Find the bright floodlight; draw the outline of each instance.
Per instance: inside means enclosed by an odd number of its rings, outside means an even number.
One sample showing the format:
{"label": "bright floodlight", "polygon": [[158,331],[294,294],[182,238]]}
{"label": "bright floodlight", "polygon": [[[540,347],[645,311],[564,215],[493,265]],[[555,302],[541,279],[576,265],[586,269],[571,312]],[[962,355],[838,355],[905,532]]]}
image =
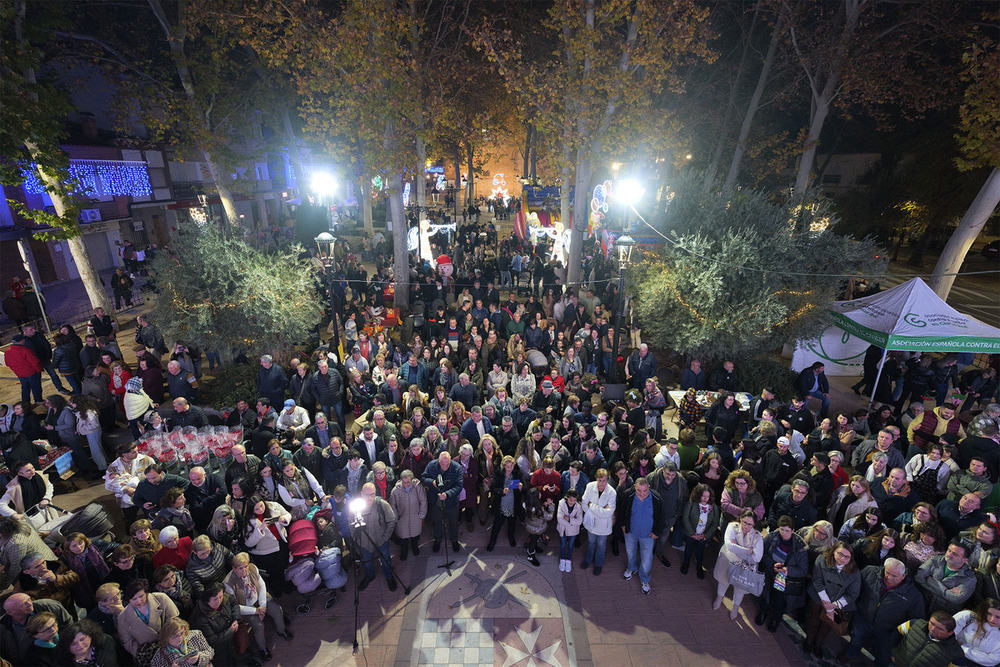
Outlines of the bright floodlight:
{"label": "bright floodlight", "polygon": [[364,498],[353,498],[348,504],[348,510],[351,514],[356,515],[364,512],[367,508],[367,504]]}
{"label": "bright floodlight", "polygon": [[624,203],[628,205],[634,204],[639,201],[644,193],[644,189],[639,182],[633,179],[626,179],[617,184],[615,188],[615,195]]}
{"label": "bright floodlight", "polygon": [[311,184],[312,190],[321,196],[333,194],[337,188],[337,183],[333,175],[327,172],[316,172],[312,177]]}

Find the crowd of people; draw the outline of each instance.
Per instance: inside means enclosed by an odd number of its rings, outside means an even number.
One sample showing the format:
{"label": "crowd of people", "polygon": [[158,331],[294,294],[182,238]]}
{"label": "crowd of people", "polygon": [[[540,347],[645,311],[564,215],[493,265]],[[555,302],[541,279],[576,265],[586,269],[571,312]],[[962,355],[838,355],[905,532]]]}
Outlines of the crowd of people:
{"label": "crowd of people", "polygon": [[[27,329],[13,348],[23,357],[22,401],[0,415],[4,451],[12,477],[0,502],[0,554],[8,595],[0,625],[4,658],[15,664],[238,665],[241,643],[261,660],[270,660],[267,618],[285,640],[293,636],[277,599],[289,593],[289,525],[305,518],[315,525],[318,546],[361,558],[363,590],[380,574],[395,592],[392,562],[419,555],[429,533],[432,551],[468,552],[468,534],[488,530],[487,553],[522,555],[535,567],[556,550],[561,573],[581,569],[600,577],[610,562],[645,595],[680,554],[679,574],[715,579],[714,607],[737,619],[749,592],[753,621],[775,633],[783,619],[795,619],[805,632],[804,651],[821,657],[831,632],[845,636],[842,659],[857,659],[866,647],[878,663],[1000,665],[1000,530],[990,502],[1000,471],[1000,408],[987,393],[966,407],[980,412],[966,425],[948,400],[927,410],[917,395],[898,416],[892,403],[866,414],[830,413],[830,390],[821,363],[804,370],[794,387],[763,387],[746,407],[736,401],[737,369],[724,359],[708,374],[695,359],[679,378],[685,393],[674,414],[679,436],[673,438],[656,358],[626,314],[620,349],[614,349],[615,266],[596,251],[585,259],[583,284],[566,284],[565,267],[546,248],[512,237],[485,247],[474,219],[433,239],[435,256],[448,253],[450,271],[420,260],[411,277],[415,319],[404,337],[381,319],[389,259],[376,253],[373,277],[346,246],[338,254],[342,274],[335,284],[345,359],[328,346],[260,355],[256,389],[215,419],[243,430],[230,460],[189,468],[159,463],[137,450],[135,440],[147,431],[209,425],[211,416],[198,402],[202,358],[222,363],[187,341],[169,348],[147,315],[137,318],[135,370],[122,361],[113,320],[97,312],[84,342],[55,340],[80,363],[66,373]],[[121,508],[126,533],[110,541],[73,533],[53,552],[24,516],[53,499],[53,484],[33,466],[38,438],[72,447],[79,467],[98,470]],[[44,422],[33,417],[43,369],[57,383],[56,368],[73,388],[72,397],[48,396]],[[101,432],[128,427],[133,436],[105,459]],[[605,389],[616,378],[625,385],[623,400],[606,400]],[[701,389],[721,390],[706,411]]]}

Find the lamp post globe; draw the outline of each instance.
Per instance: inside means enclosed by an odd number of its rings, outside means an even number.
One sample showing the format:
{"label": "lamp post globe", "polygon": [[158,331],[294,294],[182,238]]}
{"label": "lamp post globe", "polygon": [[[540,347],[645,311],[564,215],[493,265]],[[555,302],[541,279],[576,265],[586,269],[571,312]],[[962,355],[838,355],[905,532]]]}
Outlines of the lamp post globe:
{"label": "lamp post globe", "polygon": [[618,357],[620,349],[622,318],[625,305],[625,297],[624,293],[625,283],[625,270],[631,258],[632,250],[636,243],[628,234],[624,234],[615,241],[615,247],[618,253],[619,269],[619,291],[616,311],[611,364],[611,383],[620,383],[618,364]]}

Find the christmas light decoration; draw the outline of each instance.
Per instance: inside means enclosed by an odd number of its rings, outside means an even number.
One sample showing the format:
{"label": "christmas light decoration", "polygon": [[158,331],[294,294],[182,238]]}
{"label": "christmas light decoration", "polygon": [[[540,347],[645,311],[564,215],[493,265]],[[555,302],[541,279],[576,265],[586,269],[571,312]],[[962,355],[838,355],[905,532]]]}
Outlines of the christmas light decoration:
{"label": "christmas light decoration", "polygon": [[506,182],[503,173],[498,173],[493,177],[492,182],[493,187],[491,193],[494,198],[501,198],[506,205],[510,198],[508,190],[506,188]]}
{"label": "christmas light decoration", "polygon": [[[94,197],[128,196],[135,197],[147,197],[152,195],[146,163],[141,161],[83,160],[72,160],[68,168],[69,177],[77,182],[76,194]],[[27,194],[39,195],[45,193],[45,188],[37,177],[36,166],[32,165],[31,169],[22,171],[24,179],[22,186]]]}

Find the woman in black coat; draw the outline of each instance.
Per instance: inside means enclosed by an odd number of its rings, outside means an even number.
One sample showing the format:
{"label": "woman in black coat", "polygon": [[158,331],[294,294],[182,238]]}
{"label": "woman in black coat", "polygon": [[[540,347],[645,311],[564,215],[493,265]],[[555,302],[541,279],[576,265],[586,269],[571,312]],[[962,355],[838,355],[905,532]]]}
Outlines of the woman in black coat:
{"label": "woman in black coat", "polygon": [[740,419],[739,406],[734,395],[728,392],[723,392],[715,403],[709,409],[705,416],[706,428],[706,433],[711,440],[715,427],[722,427],[725,431],[725,442],[731,442],[740,428]]}
{"label": "woman in black coat", "polygon": [[34,413],[30,403],[22,402],[13,404],[13,416],[10,423],[10,431],[15,432],[20,432],[26,439],[30,441],[47,439],[47,435],[45,430],[42,426],[41,419]]}
{"label": "woman in black coat", "polygon": [[[797,609],[804,605],[806,597],[806,578],[809,567],[809,553],[803,540],[794,531],[794,523],[788,516],[779,518],[777,530],[771,531],[764,540],[763,549],[763,556],[759,567],[766,577],[755,622],[759,627],[768,621],[768,630],[772,633],[776,631],[785,612]],[[775,579],[779,576],[783,577],[782,591],[775,587]]]}
{"label": "woman in black coat", "polygon": [[[191,629],[201,631],[210,645],[216,650],[212,662],[213,667],[228,667],[237,665],[237,658],[233,636],[240,618],[240,608],[234,596],[227,594],[221,581],[207,585],[191,616],[190,623]],[[270,660],[270,655],[265,655],[265,661]]]}
{"label": "woman in black coat", "polygon": [[97,623],[88,619],[84,619],[61,629],[57,652],[61,658],[59,664],[64,665],[74,665],[78,664],[93,665],[97,667],[115,667],[119,665],[117,648],[115,640],[104,632]]}
{"label": "woman in black coat", "polygon": [[510,545],[516,547],[515,531],[517,522],[523,519],[523,506],[522,493],[526,485],[521,470],[516,464],[514,458],[508,455],[503,457],[501,466],[496,469],[494,473],[492,491],[492,504],[491,508],[494,520],[488,545],[486,551],[493,551],[498,536],[505,522],[507,523],[507,532]]}

